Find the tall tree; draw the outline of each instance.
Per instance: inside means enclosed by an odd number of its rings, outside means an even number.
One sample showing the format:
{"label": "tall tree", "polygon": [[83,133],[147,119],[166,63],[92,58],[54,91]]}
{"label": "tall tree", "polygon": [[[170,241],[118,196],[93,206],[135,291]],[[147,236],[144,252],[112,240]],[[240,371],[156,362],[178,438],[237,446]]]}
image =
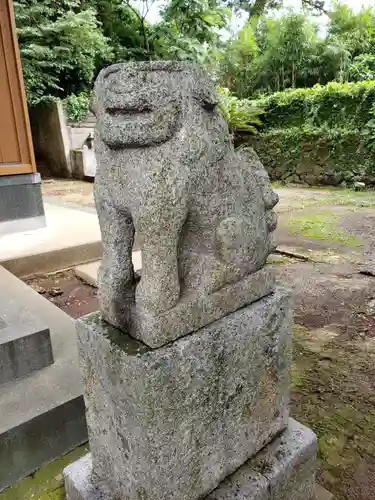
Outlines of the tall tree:
{"label": "tall tree", "polygon": [[[283,0],[227,0],[226,4],[236,11],[243,11],[247,13],[249,19],[259,18],[268,12],[283,7]],[[324,13],[328,15],[328,11],[325,6],[326,0],[301,0],[303,6],[311,11],[315,11],[319,13]]]}
{"label": "tall tree", "polygon": [[235,93],[239,96],[246,96],[252,93],[254,81],[256,77],[256,66],[258,58],[260,54],[260,50],[252,22],[248,22],[240,31],[237,37],[229,42],[224,53],[219,65],[219,73],[221,85]]}
{"label": "tall tree", "polygon": [[302,0],[302,6],[312,11],[316,11],[319,14],[324,14],[329,15],[329,12],[326,6],[326,1],[324,0]]}
{"label": "tall tree", "polygon": [[24,75],[26,91],[29,104],[34,105],[57,96],[62,97],[90,86],[94,75],[98,58],[108,60],[112,57],[108,41],[102,32],[93,9],[80,10],[80,4],[78,0],[61,0],[57,2],[53,0],[19,0],[14,3],[17,29]]}
{"label": "tall tree", "polygon": [[206,66],[212,64],[217,55],[217,51],[221,44],[219,31],[228,25],[230,17],[230,12],[229,8],[215,0],[170,0],[161,11],[162,21],[154,27],[154,49],[158,57],[164,58],[197,60]]}
{"label": "tall tree", "polygon": [[230,13],[229,9],[218,3],[214,0],[171,0],[161,12],[164,21],[169,24],[173,24],[181,34],[193,40],[196,40],[201,43],[216,43],[218,35],[218,30],[225,27],[229,21]]}
{"label": "tall tree", "polygon": [[354,57],[360,54],[375,50],[375,9],[372,7],[362,7],[359,12],[355,12],[349,6],[338,1],[336,1],[329,13],[330,20],[328,41],[335,40],[339,40]]}
{"label": "tall tree", "polygon": [[148,43],[148,38],[145,42],[145,32],[149,36],[149,26],[145,25],[142,33],[141,24],[139,18],[140,14],[134,6],[130,7],[122,0],[82,0],[82,8],[94,8],[97,13],[97,18],[101,25],[103,33],[108,39],[114,53],[114,60],[119,61],[134,59],[145,59],[149,58],[149,54],[146,50]]}
{"label": "tall tree", "polygon": [[269,10],[280,8],[282,6],[283,0],[227,0],[226,2],[228,6],[236,12],[243,11],[247,13],[249,19],[252,18],[259,18],[265,14]]}

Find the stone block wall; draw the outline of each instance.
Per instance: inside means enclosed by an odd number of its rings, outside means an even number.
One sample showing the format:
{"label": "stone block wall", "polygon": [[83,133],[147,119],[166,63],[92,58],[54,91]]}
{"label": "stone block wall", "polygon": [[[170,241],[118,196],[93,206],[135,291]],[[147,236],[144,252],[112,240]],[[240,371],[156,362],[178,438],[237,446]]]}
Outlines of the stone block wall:
{"label": "stone block wall", "polygon": [[317,135],[300,132],[292,133],[290,129],[272,131],[256,136],[246,137],[245,142],[249,144],[256,150],[272,181],[281,181],[287,184],[327,185],[349,187],[356,182],[363,182],[368,186],[375,186],[375,152],[370,148],[365,147],[360,136],[354,132],[345,137],[336,138],[333,136],[328,139]]}
{"label": "stone block wall", "polygon": [[66,117],[63,107],[59,100],[48,105],[39,106],[31,110],[31,120],[33,139],[35,151],[37,158],[44,163],[52,175],[60,177],[73,177],[77,178],[94,177],[96,169],[96,163],[93,140],[96,121],[94,115],[89,115],[85,121],[80,123],[69,122]]}

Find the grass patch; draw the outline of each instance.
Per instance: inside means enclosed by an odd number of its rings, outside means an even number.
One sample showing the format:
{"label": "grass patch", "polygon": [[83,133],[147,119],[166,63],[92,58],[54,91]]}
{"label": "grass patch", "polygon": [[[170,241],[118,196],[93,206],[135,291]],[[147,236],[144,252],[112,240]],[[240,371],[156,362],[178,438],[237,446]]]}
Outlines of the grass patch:
{"label": "grass patch", "polygon": [[275,181],[274,182],[273,180],[272,185],[274,188],[278,188],[285,187],[285,184],[281,183],[283,182],[279,180]]}
{"label": "grass patch", "polygon": [[330,192],[329,196],[323,197],[318,200],[320,205],[328,205],[349,206],[367,208],[375,208],[375,191],[356,191],[349,189],[344,189],[342,190],[337,190]]}
{"label": "grass patch", "polygon": [[296,259],[290,258],[282,255],[278,255],[272,254],[267,258],[267,262],[265,262],[269,265],[284,265],[292,263],[296,261]]}
{"label": "grass patch", "polygon": [[338,216],[332,213],[323,213],[309,216],[298,216],[289,219],[287,224],[290,234],[296,235],[300,235],[306,238],[321,240],[334,243],[338,243],[353,247],[358,247],[362,246],[362,242],[355,236],[348,233],[337,226],[337,222]]}

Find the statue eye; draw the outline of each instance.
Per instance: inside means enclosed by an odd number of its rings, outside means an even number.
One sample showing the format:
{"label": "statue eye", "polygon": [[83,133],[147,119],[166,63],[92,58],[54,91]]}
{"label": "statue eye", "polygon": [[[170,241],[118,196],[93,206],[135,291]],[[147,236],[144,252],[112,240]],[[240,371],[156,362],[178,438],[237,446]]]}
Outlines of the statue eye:
{"label": "statue eye", "polygon": [[112,66],[111,66],[106,69],[104,74],[103,76],[105,80],[109,78],[112,75],[119,72],[121,70],[120,67]]}
{"label": "statue eye", "polygon": [[206,100],[202,101],[202,107],[207,111],[213,111],[215,108],[217,104],[217,103],[211,101],[207,101]]}

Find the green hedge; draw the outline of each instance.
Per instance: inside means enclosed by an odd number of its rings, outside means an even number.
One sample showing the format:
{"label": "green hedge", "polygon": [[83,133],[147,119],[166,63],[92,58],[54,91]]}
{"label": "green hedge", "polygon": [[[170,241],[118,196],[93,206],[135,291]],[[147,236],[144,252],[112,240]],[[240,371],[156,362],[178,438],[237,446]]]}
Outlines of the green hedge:
{"label": "green hedge", "polygon": [[350,184],[356,181],[363,181],[369,184],[375,184],[375,150],[366,146],[363,141],[363,137],[358,129],[349,130],[337,128],[330,130],[324,128],[310,131],[295,127],[274,130],[255,136],[248,137],[247,141],[257,152],[272,180],[281,180],[286,183],[304,183],[312,185],[324,184],[329,185],[338,185],[344,182]]}
{"label": "green hedge", "polygon": [[375,101],[375,80],[355,83],[343,83],[332,82],[324,86],[316,86],[312,88],[291,89],[260,99],[260,105],[264,108],[265,112],[263,117],[264,129],[278,129],[284,127],[301,127],[308,124],[308,128],[321,127],[322,125],[347,128],[353,127],[358,128],[364,127],[372,117],[372,108]]}
{"label": "green hedge", "polygon": [[235,137],[236,145],[249,142],[256,150],[273,180],[281,180],[287,183],[328,184],[338,185],[344,182],[349,184],[359,180],[371,184],[375,184],[375,80],[355,83],[340,83],[332,82],[325,86],[317,86],[307,89],[291,89],[259,99],[256,103],[265,110],[262,119],[263,124],[258,135],[242,135]]}

